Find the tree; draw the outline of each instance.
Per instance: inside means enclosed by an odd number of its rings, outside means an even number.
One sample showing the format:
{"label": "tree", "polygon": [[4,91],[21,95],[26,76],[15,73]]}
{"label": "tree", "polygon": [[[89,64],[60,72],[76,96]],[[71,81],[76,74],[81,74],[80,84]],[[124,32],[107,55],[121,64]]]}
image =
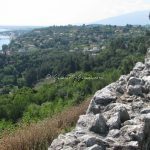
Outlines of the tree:
{"label": "tree", "polygon": [[37,71],[35,69],[31,69],[25,72],[25,78],[27,86],[32,86],[37,80]]}
{"label": "tree", "polygon": [[4,44],[3,46],[2,44],[2,50],[5,55],[6,55],[6,53],[8,49],[8,45]]}

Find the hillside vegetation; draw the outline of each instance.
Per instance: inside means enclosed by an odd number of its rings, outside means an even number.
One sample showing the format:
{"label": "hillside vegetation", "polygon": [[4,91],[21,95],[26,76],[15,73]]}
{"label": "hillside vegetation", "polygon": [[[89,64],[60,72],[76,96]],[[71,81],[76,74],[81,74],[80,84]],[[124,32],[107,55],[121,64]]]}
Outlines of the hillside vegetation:
{"label": "hillside vegetation", "polygon": [[134,26],[128,25],[124,27],[110,26],[100,26],[94,25],[88,26],[82,25],[84,26],[63,26],[57,27],[55,26],[41,29],[37,29],[20,36],[14,40],[7,46],[3,46],[3,54],[0,54],[0,133],[2,137],[4,133],[14,132],[20,127],[41,121],[46,118],[50,118],[74,105],[76,105],[80,103],[99,89],[116,80],[117,80],[120,75],[128,73],[137,61],[143,61],[144,56],[150,44],[150,35],[149,28],[140,26]]}
{"label": "hillside vegetation", "polygon": [[12,134],[8,134],[4,135],[2,139],[0,141],[0,149],[3,150],[47,150],[49,145],[51,144],[52,140],[57,137],[59,133],[63,133],[69,131],[75,124],[78,119],[78,116],[85,113],[86,110],[89,104],[89,100],[87,100],[78,105],[79,106],[74,106],[64,111],[58,115],[53,116],[52,118],[48,118],[38,123],[37,124],[33,123],[28,126],[25,126],[19,129],[14,133]]}
{"label": "hillside vegetation", "polygon": [[[149,44],[148,37],[149,33],[147,28],[139,26],[135,27],[128,25],[124,27],[110,26],[78,26],[52,27],[34,30],[26,34],[22,35],[15,40],[13,40],[8,47],[5,45],[3,50],[6,55],[0,54],[0,81],[1,93],[7,94],[14,85],[18,87],[28,86],[32,87],[36,83],[48,75],[59,77],[61,76],[65,76],[70,73],[75,73],[76,71],[91,72],[103,72],[107,69],[116,68],[116,69],[125,67],[125,62],[128,58],[133,60],[131,57],[137,58],[138,59],[144,55]],[[125,71],[130,71],[127,67]],[[53,44],[49,43],[53,40]]]}

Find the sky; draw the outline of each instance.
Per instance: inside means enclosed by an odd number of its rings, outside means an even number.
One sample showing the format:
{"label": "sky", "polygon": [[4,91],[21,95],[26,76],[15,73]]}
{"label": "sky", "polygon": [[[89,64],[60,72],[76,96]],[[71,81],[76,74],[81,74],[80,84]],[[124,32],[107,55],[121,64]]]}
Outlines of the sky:
{"label": "sky", "polygon": [[43,26],[58,25],[79,24],[86,24],[110,17],[116,16],[132,12],[146,10],[150,9],[150,0],[0,0],[0,25],[17,25],[19,26],[24,25]]}

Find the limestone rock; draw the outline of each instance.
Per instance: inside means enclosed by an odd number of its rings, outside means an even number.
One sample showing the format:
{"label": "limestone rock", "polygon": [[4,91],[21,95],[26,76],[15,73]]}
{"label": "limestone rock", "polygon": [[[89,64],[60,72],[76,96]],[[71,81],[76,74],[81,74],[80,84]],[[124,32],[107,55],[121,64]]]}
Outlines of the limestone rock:
{"label": "limestone rock", "polygon": [[128,78],[129,77],[125,75],[121,75],[119,79],[119,85],[123,85],[127,83]]}
{"label": "limestone rock", "polygon": [[128,82],[128,85],[132,85],[133,86],[138,85],[142,85],[143,84],[143,80],[139,78],[135,77],[131,77]]}
{"label": "limestone rock", "polygon": [[142,96],[143,95],[142,90],[142,89],[141,85],[134,85],[136,86],[129,85],[127,91],[127,92],[129,95],[133,95]]}
{"label": "limestone rock", "polygon": [[96,144],[99,145],[104,149],[107,147],[108,147],[108,143],[103,139],[105,138],[102,138],[93,134],[89,134],[91,133],[87,134],[86,134],[79,138],[79,141],[80,139],[81,143],[85,143],[83,145],[87,146],[85,147],[90,147]]}
{"label": "limestone rock", "polygon": [[120,134],[120,130],[118,129],[114,129],[110,130],[107,136],[110,137],[117,138]]}
{"label": "limestone rock", "polygon": [[145,93],[149,93],[150,91],[150,76],[144,76],[142,79],[144,80],[145,84],[143,87]]}
{"label": "limestone rock", "polygon": [[124,140],[125,141],[129,141],[127,142],[132,141],[139,141],[143,140],[141,139],[143,136],[143,130],[142,132],[143,128],[143,125],[141,124],[139,125],[127,125],[125,126],[120,129],[120,133]]}
{"label": "limestone rock", "polygon": [[109,104],[111,102],[115,102],[115,101],[117,98],[116,93],[112,91],[111,87],[112,88],[113,87],[108,86],[106,87],[101,90],[96,92],[94,96],[94,100],[96,104],[105,105]]}
{"label": "limestone rock", "polygon": [[145,68],[145,64],[144,64],[141,62],[137,62],[134,68],[132,69],[136,71],[141,71]]}
{"label": "limestone rock", "polygon": [[87,115],[82,115],[80,116],[76,126],[77,131],[78,130],[80,129],[85,130],[89,130],[92,126],[93,122],[95,122],[95,118],[96,120],[95,115],[91,114],[85,114]]}
{"label": "limestone rock", "polygon": [[86,113],[89,114],[89,113],[96,114],[100,113],[101,112],[101,108],[99,104],[98,106],[93,99],[92,99],[90,103]]}
{"label": "limestone rock", "polygon": [[144,108],[139,112],[142,114],[146,114],[150,113],[150,107],[148,108]]}
{"label": "limestone rock", "polygon": [[112,116],[114,117],[112,117],[107,121],[107,125],[108,125],[110,130],[113,129],[120,129],[121,126],[120,115],[121,114],[117,113]]}
{"label": "limestone rock", "polygon": [[93,123],[92,124],[91,129],[90,127],[90,131],[92,131],[99,134],[106,134],[108,131],[108,129],[105,118],[101,115],[100,114],[96,114],[98,115],[95,115],[95,119]]}
{"label": "limestone rock", "polygon": [[85,115],[80,116],[80,117],[77,124],[76,129],[81,129],[85,130],[89,131],[87,130],[100,134],[106,134],[108,130],[108,128],[106,124],[105,118],[100,114],[95,115],[89,114]]}
{"label": "limestone rock", "polygon": [[132,142],[128,142],[125,144],[119,145],[119,144],[114,146],[113,149],[114,150],[139,150],[138,147],[138,142],[136,141],[130,141]]}
{"label": "limestone rock", "polygon": [[125,121],[130,119],[130,117],[128,113],[126,108],[124,107],[120,107],[119,114],[120,112],[120,119],[121,123],[125,122]]}
{"label": "limestone rock", "polygon": [[126,91],[126,86],[124,85],[120,86],[122,85],[118,85],[116,89],[116,93],[117,92],[121,94],[124,94]]}
{"label": "limestone rock", "polygon": [[142,142],[141,141],[140,146],[141,150],[149,150],[150,148],[150,114],[146,115],[146,116],[144,120],[145,125],[144,123],[143,137]]}
{"label": "limestone rock", "polygon": [[102,147],[96,144],[92,146],[87,149],[88,150],[104,150]]}

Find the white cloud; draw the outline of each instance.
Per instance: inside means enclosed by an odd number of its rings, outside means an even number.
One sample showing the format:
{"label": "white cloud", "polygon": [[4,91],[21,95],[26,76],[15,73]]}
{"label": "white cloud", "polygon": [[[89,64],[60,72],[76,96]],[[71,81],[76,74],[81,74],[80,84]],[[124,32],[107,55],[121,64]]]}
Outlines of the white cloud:
{"label": "white cloud", "polygon": [[1,7],[0,10],[0,25],[4,24],[12,25],[10,24],[19,25],[44,25],[63,24],[84,23],[86,23],[105,18],[122,14],[135,11],[149,9],[150,7],[150,1],[148,0],[0,0]]}

